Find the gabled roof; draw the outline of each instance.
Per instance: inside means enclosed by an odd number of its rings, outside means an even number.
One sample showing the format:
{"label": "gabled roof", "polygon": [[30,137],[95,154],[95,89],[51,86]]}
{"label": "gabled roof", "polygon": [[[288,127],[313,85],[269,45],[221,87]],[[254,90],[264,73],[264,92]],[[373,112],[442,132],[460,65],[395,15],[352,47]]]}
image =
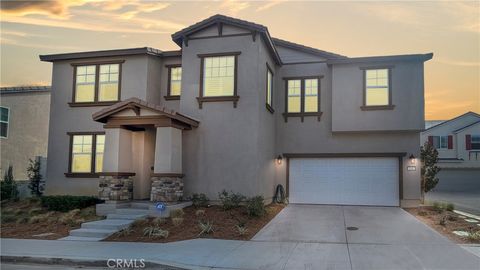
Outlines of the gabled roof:
{"label": "gabled roof", "polygon": [[337,58],[343,59],[348,58],[348,57],[330,52],[310,47],[300,44],[295,43],[277,38],[272,38],[273,42],[276,46],[281,46],[301,51],[318,56],[323,58],[330,59],[339,59]]}
{"label": "gabled roof", "polygon": [[478,125],[480,124],[480,120],[477,121],[472,123],[461,128],[454,131],[452,132],[455,133],[456,133],[468,128],[473,126]]}
{"label": "gabled roof", "polygon": [[0,94],[4,94],[23,93],[42,92],[49,92],[51,91],[51,87],[49,86],[18,86],[14,87],[0,87]]}
{"label": "gabled roof", "polygon": [[189,39],[188,36],[202,29],[215,25],[219,23],[231,25],[249,30],[253,33],[259,33],[264,40],[274,60],[277,64],[281,65],[282,63],[268,30],[265,26],[251,22],[223,15],[217,14],[199,22],[185,28],[173,34],[172,35],[172,39],[175,43],[181,47],[185,38]]}
{"label": "gabled roof", "polygon": [[134,97],[135,98],[130,98],[112,105],[97,112],[92,115],[93,120],[99,122],[106,123],[108,118],[116,113],[126,109],[139,108],[147,109],[158,113],[163,116],[179,121],[192,127],[198,127],[199,121],[175,111],[170,109],[153,104],[149,103]]}
{"label": "gabled roof", "polygon": [[473,112],[470,111],[466,113],[451,119],[443,122],[437,125],[431,127],[423,131],[423,132],[428,131],[435,128],[442,126],[447,123],[454,121],[466,116],[471,115],[478,117],[480,120],[480,115],[474,112]]}

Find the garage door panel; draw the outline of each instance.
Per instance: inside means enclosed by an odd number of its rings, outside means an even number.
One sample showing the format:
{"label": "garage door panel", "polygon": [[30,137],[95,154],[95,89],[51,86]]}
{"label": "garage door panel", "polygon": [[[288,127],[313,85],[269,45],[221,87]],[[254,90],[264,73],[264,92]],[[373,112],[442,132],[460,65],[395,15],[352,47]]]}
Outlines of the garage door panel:
{"label": "garage door panel", "polygon": [[394,158],[310,158],[308,159],[291,159],[289,163],[289,182],[290,202],[295,203],[328,204],[363,205],[383,205],[398,206],[399,202],[398,195],[398,170],[398,159]]}

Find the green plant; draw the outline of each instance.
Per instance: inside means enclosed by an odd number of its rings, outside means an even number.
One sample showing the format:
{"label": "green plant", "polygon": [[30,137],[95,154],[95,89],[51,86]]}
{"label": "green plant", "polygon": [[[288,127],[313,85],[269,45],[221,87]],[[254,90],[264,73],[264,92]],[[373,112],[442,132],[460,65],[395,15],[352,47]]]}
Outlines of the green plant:
{"label": "green plant", "polygon": [[436,176],[440,170],[436,165],[438,161],[438,152],[433,145],[428,142],[424,142],[426,143],[421,147],[421,151],[420,155],[422,164],[421,169],[421,190],[422,200],[424,203],[424,194],[428,192],[434,188],[438,184],[439,180]]}
{"label": "green plant", "polygon": [[239,235],[242,236],[246,235],[248,232],[248,230],[246,226],[244,226],[236,225],[237,230]]}
{"label": "green plant", "polygon": [[96,204],[102,202],[102,201],[94,197],[86,196],[59,195],[54,196],[41,196],[41,205],[51,211],[67,212],[74,209],[82,209]]}
{"label": "green plant", "polygon": [[22,224],[27,223],[29,222],[29,218],[24,216],[23,217],[19,217],[16,221],[17,224]]}
{"label": "green plant", "polygon": [[172,209],[174,210],[170,210],[170,217],[173,218],[179,218],[183,217],[185,213],[184,213],[183,209]]}
{"label": "green plant", "polygon": [[447,221],[447,215],[443,215],[440,219],[439,221],[439,225],[444,226],[446,225]]}
{"label": "green plant", "polygon": [[445,205],[445,209],[448,211],[452,211],[456,208],[455,207],[453,203],[448,203]]}
{"label": "green plant", "polygon": [[200,232],[198,235],[199,236],[206,234],[209,234],[213,232],[214,231],[213,222],[208,221],[204,222],[200,221],[199,223],[199,227],[201,231]]}
{"label": "green plant", "polygon": [[4,175],[3,181],[0,182],[0,192],[1,200],[13,199],[15,201],[19,200],[18,199],[18,192],[16,184],[14,179],[13,172],[13,167],[10,165]]}
{"label": "green plant", "polygon": [[419,211],[418,214],[420,216],[426,216],[429,214],[425,211]]}
{"label": "green plant", "polygon": [[196,210],[195,214],[197,217],[204,216],[206,212],[204,211],[206,210],[200,209],[198,210]]}
{"label": "green plant", "polygon": [[1,223],[9,223],[16,222],[17,220],[16,216],[12,215],[8,215],[4,214],[2,215],[1,216]]}
{"label": "green plant", "polygon": [[450,221],[456,221],[457,219],[457,217],[453,215],[447,215],[447,220]]}
{"label": "green plant", "polygon": [[73,226],[80,224],[81,224],[83,219],[77,217],[77,215],[81,212],[80,209],[74,209],[64,214],[59,218],[59,222],[60,222],[66,225]]}
{"label": "green plant", "polygon": [[33,208],[29,210],[28,215],[30,216],[34,216],[39,214],[44,210],[41,208]]}
{"label": "green plant", "polygon": [[117,233],[120,236],[127,236],[133,233],[134,232],[136,231],[134,230],[130,227],[128,227],[123,229]]}
{"label": "green plant", "polygon": [[155,226],[158,226],[166,223],[168,221],[164,218],[160,217],[157,217],[152,220],[154,221],[152,221]]}
{"label": "green plant", "polygon": [[181,225],[183,223],[184,219],[183,217],[172,217],[171,220],[172,220],[172,224],[177,227]]}
{"label": "green plant", "polygon": [[480,230],[477,231],[471,232],[470,232],[467,238],[471,240],[477,241],[475,240],[480,240]]}
{"label": "green plant", "polygon": [[157,238],[155,237],[167,238],[169,234],[170,233],[166,230],[163,230],[157,226],[149,226],[144,229],[144,236],[148,236],[150,238]]}
{"label": "green plant", "polygon": [[243,200],[245,200],[245,196],[239,193],[228,192],[224,190],[218,194],[218,196],[221,202],[223,210],[228,210],[239,207]]}
{"label": "green plant", "polygon": [[207,207],[209,204],[209,200],[207,196],[205,194],[201,193],[193,193],[191,197],[192,203],[194,207]]}
{"label": "green plant", "polygon": [[36,160],[29,159],[29,165],[27,168],[27,174],[29,179],[29,183],[28,187],[30,190],[32,195],[34,196],[39,197],[43,194],[44,186],[44,182],[43,177],[40,173],[40,161]]}
{"label": "green plant", "polygon": [[247,212],[249,216],[254,217],[260,217],[265,215],[266,213],[266,209],[264,204],[264,200],[263,196],[254,196],[256,197],[249,198],[246,203]]}
{"label": "green plant", "polygon": [[436,201],[432,203],[434,204],[432,205],[434,210],[439,213],[443,212],[444,209],[443,208],[442,204],[439,202]]}

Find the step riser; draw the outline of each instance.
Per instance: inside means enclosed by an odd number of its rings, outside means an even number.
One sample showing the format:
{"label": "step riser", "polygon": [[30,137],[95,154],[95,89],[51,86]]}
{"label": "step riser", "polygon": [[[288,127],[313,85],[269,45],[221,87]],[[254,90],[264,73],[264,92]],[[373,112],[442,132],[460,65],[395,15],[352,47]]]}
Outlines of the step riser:
{"label": "step riser", "polygon": [[118,231],[128,227],[130,225],[115,225],[97,224],[83,224],[82,223],[81,228],[87,229],[91,229],[110,230],[116,230]]}
{"label": "step riser", "polygon": [[71,231],[69,236],[89,237],[100,238],[105,238],[114,233],[115,232],[102,233],[104,232],[98,232],[80,231]]}
{"label": "step riser", "polygon": [[117,214],[121,214],[136,215],[147,215],[151,212],[148,210],[136,209],[132,209],[130,208],[128,209],[118,209],[114,212]]}
{"label": "step riser", "polygon": [[145,215],[131,215],[113,214],[109,214],[108,216],[107,214],[107,219],[117,219],[130,220],[134,220],[141,219],[147,216]]}

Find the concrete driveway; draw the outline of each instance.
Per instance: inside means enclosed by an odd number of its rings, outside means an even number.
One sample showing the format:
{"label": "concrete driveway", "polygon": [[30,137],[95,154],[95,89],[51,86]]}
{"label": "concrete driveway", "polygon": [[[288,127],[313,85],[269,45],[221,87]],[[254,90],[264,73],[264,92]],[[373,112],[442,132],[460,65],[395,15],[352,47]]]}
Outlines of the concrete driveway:
{"label": "concrete driveway", "polygon": [[[447,239],[428,227],[400,208],[390,207],[334,206],[323,205],[289,205],[251,240],[253,241],[278,242],[297,242],[287,261],[284,269],[480,269],[480,259]],[[351,230],[347,227],[356,227]]]}

